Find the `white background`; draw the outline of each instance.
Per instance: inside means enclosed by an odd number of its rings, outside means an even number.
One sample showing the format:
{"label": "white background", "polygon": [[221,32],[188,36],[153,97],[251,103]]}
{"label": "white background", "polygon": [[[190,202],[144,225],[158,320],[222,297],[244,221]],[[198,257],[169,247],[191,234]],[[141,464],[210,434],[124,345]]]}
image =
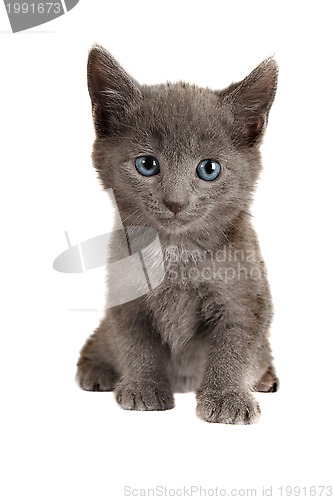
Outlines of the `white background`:
{"label": "white background", "polygon": [[[209,488],[257,488],[257,496],[262,497],[262,486],[271,487],[278,497],[280,485],[313,486],[332,483],[333,425],[333,266],[332,209],[333,155],[333,34],[331,2],[309,2],[139,1],[82,0],[70,13],[48,24],[23,33],[11,34],[4,6],[0,5],[1,94],[0,135],[2,253],[1,258],[2,310],[1,347],[1,408],[2,499],[100,499],[123,498],[124,485],[139,488],[198,486]],[[104,273],[76,276],[57,273],[52,268],[53,259],[66,248],[65,229],[74,243],[110,230],[111,209],[91,165],[90,153],[94,134],[86,85],[86,61],[89,47],[95,42],[101,43],[142,83],[183,80],[219,89],[245,76],[265,58],[275,53],[280,69],[279,86],[262,150],[265,168],[257,192],[253,213],[269,272],[276,313],[272,329],[272,343],[281,384],[280,393],[257,395],[263,411],[260,423],[254,426],[227,426],[200,422],[195,416],[195,395],[176,395],[176,408],[166,412],[125,412],[118,408],[111,393],[86,393],[74,383],[75,366],[81,346],[97,325],[102,312],[74,312],[67,309],[97,307],[104,295]]]}

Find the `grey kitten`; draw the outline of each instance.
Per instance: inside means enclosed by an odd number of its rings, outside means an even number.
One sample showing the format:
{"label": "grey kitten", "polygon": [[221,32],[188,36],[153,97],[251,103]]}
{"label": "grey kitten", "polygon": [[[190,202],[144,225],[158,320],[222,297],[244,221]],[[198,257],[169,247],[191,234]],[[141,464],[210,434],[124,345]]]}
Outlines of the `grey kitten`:
{"label": "grey kitten", "polygon": [[[100,325],[84,346],[78,362],[77,379],[82,389],[96,391],[114,391],[118,404],[126,410],[166,410],[174,407],[174,392],[196,391],[197,415],[205,421],[233,424],[248,424],[256,422],[260,415],[260,409],[252,391],[275,392],[279,383],[274,369],[268,336],[272,315],[272,303],[264,265],[260,252],[256,234],[250,222],[249,210],[253,191],[261,169],[260,145],[276,90],[278,69],[273,58],[267,59],[242,81],[223,90],[215,91],[182,83],[148,86],[139,84],[124,71],[108,52],[96,45],[90,52],[88,62],[88,83],[96,134],[93,152],[94,165],[105,189],[112,188],[124,226],[148,225],[158,232],[164,254],[165,276],[161,284],[143,296],[124,304],[107,309]],[[113,287],[113,278],[109,275],[109,286]],[[110,248],[117,244],[115,235]]]}

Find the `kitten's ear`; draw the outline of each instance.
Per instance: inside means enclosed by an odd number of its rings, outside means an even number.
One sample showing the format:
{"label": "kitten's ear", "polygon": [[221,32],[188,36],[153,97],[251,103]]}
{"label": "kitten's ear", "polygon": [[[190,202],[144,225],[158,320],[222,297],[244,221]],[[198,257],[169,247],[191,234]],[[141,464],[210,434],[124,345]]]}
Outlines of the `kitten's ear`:
{"label": "kitten's ear", "polygon": [[88,57],[87,70],[88,89],[91,98],[93,115],[96,133],[100,138],[110,134],[117,134],[122,127],[122,124],[133,105],[140,96],[139,84],[133,80],[108,52],[102,46],[96,45],[91,49]]}
{"label": "kitten's ear", "polygon": [[233,84],[221,94],[225,101],[228,102],[233,114],[234,122],[234,134],[237,141],[249,146],[253,146],[259,143],[265,130],[270,109],[274,100],[277,86],[278,68],[276,61],[272,58],[269,58],[264,61],[256,68],[242,81],[237,84]]}

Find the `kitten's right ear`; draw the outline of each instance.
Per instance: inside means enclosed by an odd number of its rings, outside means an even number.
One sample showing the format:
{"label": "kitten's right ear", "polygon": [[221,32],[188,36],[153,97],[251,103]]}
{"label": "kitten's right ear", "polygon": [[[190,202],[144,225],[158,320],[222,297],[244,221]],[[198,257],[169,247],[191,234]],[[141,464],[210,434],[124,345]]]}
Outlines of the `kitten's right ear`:
{"label": "kitten's right ear", "polygon": [[270,110],[274,100],[277,86],[278,69],[277,62],[271,57],[264,61],[256,68],[242,81],[231,85],[226,89],[220,92],[221,96],[229,106],[233,114],[234,122],[233,128],[235,137],[238,143],[246,144],[248,146],[253,146],[259,144],[266,127]]}
{"label": "kitten's right ear", "polygon": [[125,119],[132,106],[140,96],[139,84],[133,80],[108,52],[102,46],[96,45],[90,50],[87,66],[87,74],[88,88],[92,104],[92,110],[96,134],[100,137],[112,134],[117,134],[120,130]]}

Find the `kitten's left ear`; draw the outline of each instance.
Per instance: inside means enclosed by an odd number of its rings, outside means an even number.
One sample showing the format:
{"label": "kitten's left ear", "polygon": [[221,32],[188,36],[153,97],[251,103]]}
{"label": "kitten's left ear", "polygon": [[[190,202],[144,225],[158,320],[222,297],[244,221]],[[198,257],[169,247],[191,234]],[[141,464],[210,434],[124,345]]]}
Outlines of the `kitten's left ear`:
{"label": "kitten's left ear", "polygon": [[94,122],[97,136],[102,137],[110,134],[115,135],[122,129],[122,125],[126,118],[127,114],[141,95],[139,85],[101,45],[95,45],[91,50],[89,54],[87,66],[87,72],[88,88],[91,99]]}
{"label": "kitten's left ear", "polygon": [[274,100],[277,86],[278,68],[276,61],[272,58],[269,58],[264,61],[256,68],[242,81],[237,84],[233,84],[220,94],[228,104],[233,113],[234,123],[233,129],[236,140],[249,146],[253,146],[259,143],[265,130],[270,109]]}

